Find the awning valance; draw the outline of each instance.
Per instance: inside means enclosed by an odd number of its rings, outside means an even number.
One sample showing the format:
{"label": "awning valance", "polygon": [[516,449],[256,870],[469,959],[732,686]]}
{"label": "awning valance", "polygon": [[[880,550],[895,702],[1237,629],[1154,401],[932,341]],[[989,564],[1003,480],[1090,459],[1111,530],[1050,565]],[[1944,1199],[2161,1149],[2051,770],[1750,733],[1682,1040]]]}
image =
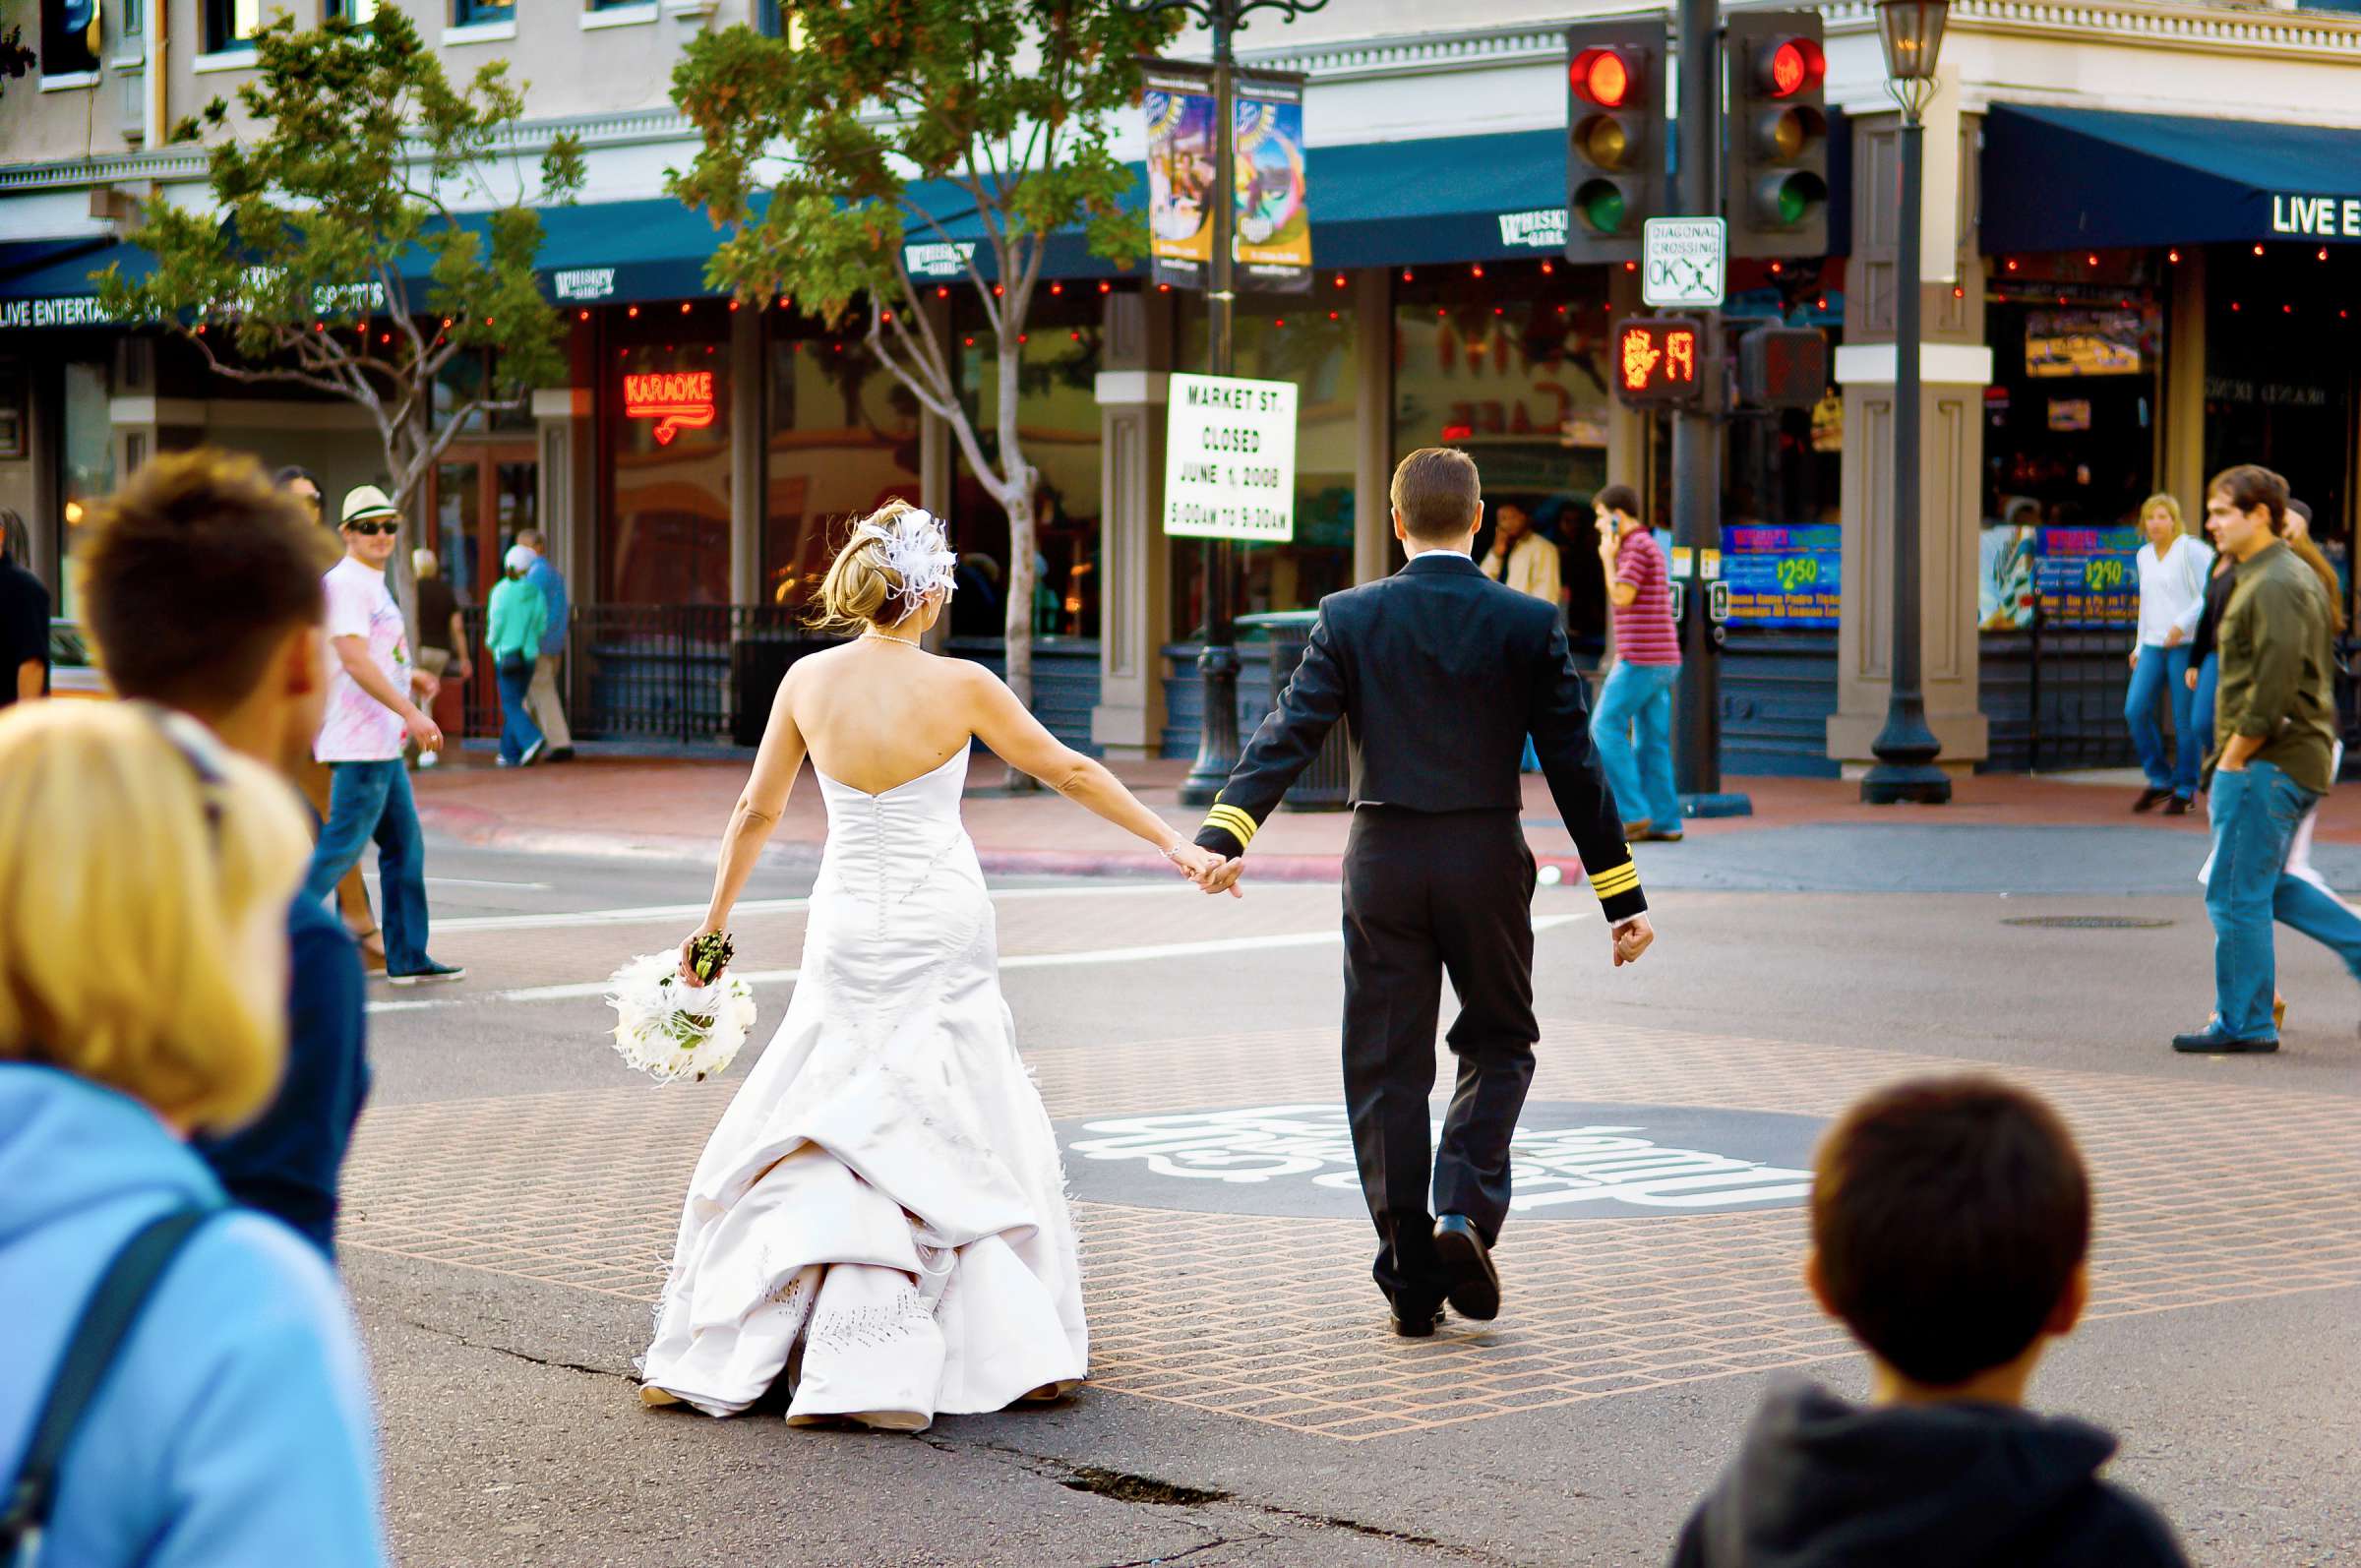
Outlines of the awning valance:
{"label": "awning valance", "polygon": [[2361,243],[2361,128],[2325,127],[2003,104],[1990,109],[1983,129],[1981,244],[1986,253],[2284,240]]}

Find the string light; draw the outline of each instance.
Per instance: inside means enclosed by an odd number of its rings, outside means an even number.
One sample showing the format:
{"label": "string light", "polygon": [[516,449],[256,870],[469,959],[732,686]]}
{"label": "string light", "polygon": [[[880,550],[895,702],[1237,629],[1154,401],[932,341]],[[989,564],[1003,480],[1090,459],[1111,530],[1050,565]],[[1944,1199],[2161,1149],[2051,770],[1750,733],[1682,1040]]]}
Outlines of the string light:
{"label": "string light", "polygon": [[1482,278],[1485,275],[1483,267],[1481,263],[1473,264],[1472,271],[1475,278]]}
{"label": "string light", "polygon": [[1160,293],[1169,293],[1172,286],[1168,283],[1159,283],[1158,288]]}
{"label": "string light", "polygon": [[1112,285],[1110,281],[1102,280],[1099,284],[1099,292],[1103,295],[1111,293]]}
{"label": "string light", "polygon": [[1778,261],[1772,261],[1769,266],[1769,272],[1775,276],[1784,274],[1784,264]]}
{"label": "string light", "polygon": [[1624,271],[1628,273],[1638,271],[1638,264],[1634,261],[1626,261],[1624,264]]}
{"label": "string light", "polygon": [[1964,285],[1955,285],[1953,292],[1954,299],[1964,299],[1965,295]]}
{"label": "string light", "polygon": [[2011,258],[2005,262],[2005,270],[2010,272],[2015,272],[2019,271],[2020,265],[2017,259]]}
{"label": "string light", "polygon": [[1341,290],[1347,286],[1347,279],[1346,274],[1340,272],[1334,275],[1334,286]]}
{"label": "string light", "polygon": [[1286,321],[1283,318],[1275,320],[1274,326],[1279,329],[1284,329],[1286,326]]}
{"label": "string light", "polygon": [[2176,248],[2168,251],[2167,260],[2170,265],[2178,265],[2181,260],[2181,254]]}
{"label": "string light", "polygon": [[2095,254],[2091,254],[2087,257],[2087,265],[2093,270],[2099,266],[2099,257]]}
{"label": "string light", "polygon": [[996,298],[1000,297],[1004,294],[1004,286],[996,282],[993,286],[993,292]]}
{"label": "string light", "polygon": [[728,307],[731,312],[737,312],[740,308],[740,302],[735,298],[730,300]]}
{"label": "string light", "polygon": [[684,301],[681,305],[680,310],[681,314],[686,315],[690,314],[692,307],[690,302]]}
{"label": "string light", "polygon": [[893,313],[889,310],[885,310],[880,313],[882,323],[889,324],[893,321]]}
{"label": "string light", "polygon": [[588,322],[590,313],[585,309],[577,312],[577,320],[581,322]]}
{"label": "string light", "polygon": [[1414,280],[1414,274],[1411,269],[1405,268],[1401,273],[1401,281],[1407,283]]}
{"label": "string light", "polygon": [[947,285],[938,285],[936,291],[938,299],[947,299],[949,292]]}
{"label": "string light", "polygon": [[2324,246],[2319,249],[2317,253],[2317,260],[2326,263],[2329,259],[2329,252],[2328,248]]}
{"label": "string light", "polygon": [[1328,319],[1332,321],[1339,321],[1339,313],[1331,310],[1328,314]]}
{"label": "string light", "polygon": [[972,348],[975,344],[975,339],[971,336],[963,337],[963,346]]}
{"label": "string light", "polygon": [[2260,243],[2255,243],[2252,248],[2252,255],[2259,258],[2265,255],[2265,249],[2264,245]]}
{"label": "string light", "polygon": [[1544,275],[1552,275],[1554,271],[1554,262],[1545,258],[1540,265],[1540,270]]}
{"label": "string light", "polygon": [[639,308],[636,304],[629,307],[627,313],[629,317],[635,319],[638,317],[639,313]]}
{"label": "string light", "polygon": [[1062,291],[1062,281],[1053,281],[1050,292],[1055,296],[1061,295]]}
{"label": "string light", "polygon": [[2234,313],[2239,313],[2242,309],[2241,303],[2237,301],[2232,301],[2229,308]]}

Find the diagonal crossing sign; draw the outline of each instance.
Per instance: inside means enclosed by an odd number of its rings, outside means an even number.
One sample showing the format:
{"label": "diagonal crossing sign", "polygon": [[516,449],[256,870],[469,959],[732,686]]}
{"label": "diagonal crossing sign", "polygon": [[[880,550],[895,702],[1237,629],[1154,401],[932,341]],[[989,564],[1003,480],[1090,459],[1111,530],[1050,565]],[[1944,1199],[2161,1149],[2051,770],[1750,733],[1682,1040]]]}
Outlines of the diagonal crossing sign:
{"label": "diagonal crossing sign", "polygon": [[1725,300],[1726,230],[1725,218],[1717,217],[1663,217],[1646,219],[1643,232],[1643,300],[1650,308],[1718,308]]}

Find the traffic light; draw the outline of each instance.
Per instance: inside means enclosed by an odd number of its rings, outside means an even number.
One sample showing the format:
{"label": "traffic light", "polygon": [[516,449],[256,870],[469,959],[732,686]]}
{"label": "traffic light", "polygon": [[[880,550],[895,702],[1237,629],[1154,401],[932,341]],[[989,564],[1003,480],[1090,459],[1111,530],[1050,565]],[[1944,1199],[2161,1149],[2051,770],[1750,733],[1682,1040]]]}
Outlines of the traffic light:
{"label": "traffic light", "polygon": [[1730,99],[1724,202],[1731,256],[1755,258],[1825,255],[1827,246],[1829,134],[1821,16],[1815,12],[1743,12],[1728,16],[1725,37]]}
{"label": "traffic light", "polygon": [[1764,327],[1745,332],[1739,339],[1739,397],[1743,403],[1770,408],[1809,408],[1817,405],[1828,388],[1829,348],[1823,332],[1810,328]]}
{"label": "traffic light", "polygon": [[1577,264],[1638,260],[1644,219],[1664,213],[1664,87],[1661,72],[1666,49],[1662,22],[1624,22],[1577,25],[1568,30],[1568,147],[1567,258]]}
{"label": "traffic light", "polygon": [[1612,371],[1616,395],[1628,405],[1684,404],[1698,401],[1706,391],[1705,372],[1710,359],[1700,323],[1689,318],[1644,317],[1623,319],[1614,326]]}

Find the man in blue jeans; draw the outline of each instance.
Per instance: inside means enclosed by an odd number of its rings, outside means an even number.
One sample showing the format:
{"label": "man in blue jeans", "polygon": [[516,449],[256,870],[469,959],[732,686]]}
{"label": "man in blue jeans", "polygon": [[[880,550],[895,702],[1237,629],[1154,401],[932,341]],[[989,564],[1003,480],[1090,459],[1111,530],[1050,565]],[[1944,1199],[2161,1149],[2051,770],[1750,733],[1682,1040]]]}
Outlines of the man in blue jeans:
{"label": "man in blue jeans", "polygon": [[436,962],[427,954],[428,919],[423,874],[423,843],[402,753],[411,738],[425,751],[442,751],[442,732],[415,699],[432,701],[438,683],[410,659],[404,619],[385,583],[385,568],[398,545],[400,517],[381,489],[361,485],[345,497],[340,516],[346,557],[325,575],[327,629],[333,652],[326,714],[313,754],[333,769],[330,806],[304,888],[315,899],[326,900],[374,837],[378,846],[388,977],[395,986],[460,979],[464,970]]}
{"label": "man in blue jeans", "polygon": [[1671,613],[1665,555],[1639,515],[1639,499],[1631,485],[1615,484],[1599,491],[1593,502],[1601,538],[1599,551],[1613,611],[1617,662],[1604,685],[1592,723],[1592,736],[1612,794],[1618,805],[1627,841],[1678,842],[1683,836],[1681,805],[1674,784],[1670,739],[1673,693],[1682,667],[1678,632]]}
{"label": "man in blue jeans", "polygon": [[2236,563],[2236,583],[2219,625],[2216,742],[2210,801],[2214,846],[2206,903],[2215,934],[2216,1016],[2205,1029],[2173,1038],[2175,1051],[2197,1054],[2266,1053],[2279,1047],[2270,1007],[2274,988],[2273,912],[2294,836],[2308,810],[2331,786],[2336,731],[2328,599],[2311,571],[2279,541],[2287,498],[2286,482],[2269,469],[2243,464],[2218,474],[2208,490],[2208,525],[2221,551]]}

